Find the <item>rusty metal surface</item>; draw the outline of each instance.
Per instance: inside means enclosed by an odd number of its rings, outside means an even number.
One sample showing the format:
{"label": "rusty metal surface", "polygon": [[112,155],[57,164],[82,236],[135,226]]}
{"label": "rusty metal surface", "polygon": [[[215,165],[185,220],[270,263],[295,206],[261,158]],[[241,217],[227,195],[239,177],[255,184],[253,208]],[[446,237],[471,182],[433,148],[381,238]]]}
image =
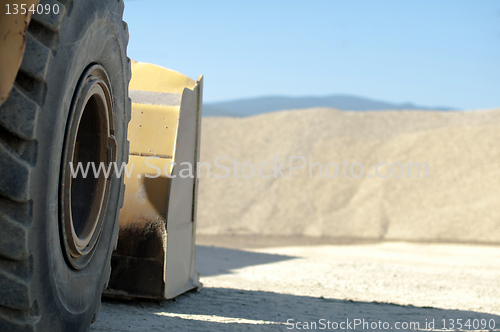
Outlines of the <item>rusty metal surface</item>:
{"label": "rusty metal surface", "polygon": [[107,292],[107,295],[161,299],[164,297],[164,272],[165,256],[164,243],[166,240],[165,220],[159,219],[153,220],[138,220],[120,228],[118,245],[112,257],[111,264],[112,270]]}
{"label": "rusty metal surface", "polygon": [[[37,4],[39,0],[12,0],[7,3],[10,5],[9,10],[11,14],[7,14],[7,8],[3,2],[0,11],[0,106],[6,100],[12,88],[18,71],[21,64],[25,47],[27,29],[33,12],[20,10],[21,3],[25,9]],[[17,14],[15,14],[14,5],[18,5]]]}

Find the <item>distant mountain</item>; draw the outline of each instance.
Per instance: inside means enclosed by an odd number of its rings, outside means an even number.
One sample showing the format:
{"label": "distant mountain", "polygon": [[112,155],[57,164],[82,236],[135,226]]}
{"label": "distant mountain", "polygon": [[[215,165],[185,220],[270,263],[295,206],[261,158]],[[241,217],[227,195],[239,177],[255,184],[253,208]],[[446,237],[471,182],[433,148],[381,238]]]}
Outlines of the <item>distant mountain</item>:
{"label": "distant mountain", "polygon": [[447,107],[430,107],[420,106],[410,103],[397,104],[360,97],[348,95],[332,95],[323,97],[296,97],[274,96],[263,97],[237,100],[203,104],[203,116],[223,116],[242,117],[282,110],[297,109],[317,107],[329,107],[341,110],[359,111],[378,110],[439,110],[446,111],[457,110]]}

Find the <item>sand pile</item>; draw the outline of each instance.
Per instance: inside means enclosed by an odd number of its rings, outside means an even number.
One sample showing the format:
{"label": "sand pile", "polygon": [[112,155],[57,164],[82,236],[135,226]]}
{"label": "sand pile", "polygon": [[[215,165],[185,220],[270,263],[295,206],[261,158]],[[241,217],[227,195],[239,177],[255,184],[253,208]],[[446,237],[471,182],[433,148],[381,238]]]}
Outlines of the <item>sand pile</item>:
{"label": "sand pile", "polygon": [[[203,118],[201,161],[211,163],[210,179],[203,166],[200,182],[197,233],[207,235],[295,235],[401,240],[494,242],[500,244],[500,110],[465,112],[434,112],[426,111],[346,112],[322,108],[308,110],[286,111],[245,118]],[[241,164],[237,168],[238,179],[234,175],[233,159],[241,163],[249,162],[255,166],[256,172],[250,179],[241,175]],[[289,177],[289,156],[302,156],[306,158],[305,168],[292,171],[293,178]],[[399,178],[391,177],[389,170],[392,163],[402,163],[405,173]],[[226,175],[226,170],[214,166],[214,158],[224,155],[230,159],[219,159],[218,163],[230,168],[231,174],[226,178],[215,178],[213,174]],[[339,167],[339,174],[334,178],[326,177],[325,166],[334,161]],[[350,167],[355,161],[364,165],[364,174],[358,178],[351,176]],[[273,166],[275,155],[285,177],[274,178]],[[422,163],[419,179],[415,166],[408,179],[408,162]],[[318,166],[313,166],[311,179],[309,172],[309,155],[313,162],[322,164],[322,176],[320,179]],[[381,161],[388,164],[379,168],[379,174],[387,178],[377,178],[374,166]],[[257,173],[258,164],[270,162],[261,168],[262,173],[271,177],[262,179]],[[345,160],[350,163],[346,167],[348,178],[344,177],[341,161]],[[401,173],[400,166],[394,165],[393,172],[397,177]],[[330,164],[329,175],[336,175],[335,165]],[[429,167],[429,177],[426,179],[424,161]],[[357,177],[360,173],[360,166],[352,168]],[[251,165],[244,167],[247,175],[251,174]],[[292,165],[300,166],[302,160],[296,159]]]}

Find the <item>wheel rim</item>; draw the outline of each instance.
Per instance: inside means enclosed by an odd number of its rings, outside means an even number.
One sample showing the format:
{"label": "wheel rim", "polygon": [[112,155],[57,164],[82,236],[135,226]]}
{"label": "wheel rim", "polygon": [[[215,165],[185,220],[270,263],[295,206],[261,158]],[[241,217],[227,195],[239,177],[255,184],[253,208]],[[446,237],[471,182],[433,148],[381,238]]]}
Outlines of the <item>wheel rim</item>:
{"label": "wheel rim", "polygon": [[[99,65],[91,65],[82,75],[74,93],[69,114],[63,151],[62,168],[60,186],[60,212],[61,240],[67,261],[74,269],[81,269],[87,265],[91,258],[103,225],[105,212],[109,194],[109,187],[113,169],[111,163],[116,162],[116,141],[113,135],[113,117],[112,96],[108,76],[104,68]],[[107,175],[103,172],[104,168],[112,170]],[[100,170],[99,175],[95,174],[94,170]],[[87,170],[86,176],[82,174]]]}

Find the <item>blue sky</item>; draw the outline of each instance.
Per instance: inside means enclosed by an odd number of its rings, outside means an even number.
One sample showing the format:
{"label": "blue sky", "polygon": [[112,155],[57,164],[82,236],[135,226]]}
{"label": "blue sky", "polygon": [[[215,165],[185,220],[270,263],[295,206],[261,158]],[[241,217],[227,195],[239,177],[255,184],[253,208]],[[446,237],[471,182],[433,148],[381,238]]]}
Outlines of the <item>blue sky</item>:
{"label": "blue sky", "polygon": [[337,94],[349,94],[393,102],[412,102],[426,106],[445,106],[467,109],[500,107],[500,0],[431,0],[363,1],[359,0],[259,1],[199,1],[125,0],[124,20],[129,24],[130,38],[128,53],[133,60],[153,63],[179,71],[193,78],[201,74],[205,76],[204,101],[210,102],[271,95],[302,96]]}

